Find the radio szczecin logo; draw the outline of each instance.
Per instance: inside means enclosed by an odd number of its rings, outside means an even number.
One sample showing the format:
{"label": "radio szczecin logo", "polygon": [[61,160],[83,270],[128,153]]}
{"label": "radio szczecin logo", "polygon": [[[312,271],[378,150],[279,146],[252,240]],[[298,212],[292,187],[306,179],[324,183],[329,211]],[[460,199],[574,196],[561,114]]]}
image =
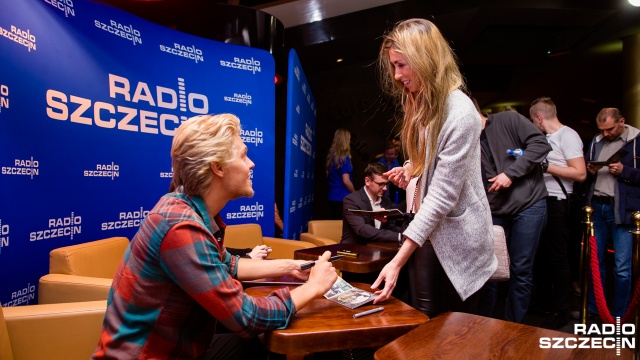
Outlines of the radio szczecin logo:
{"label": "radio szczecin logo", "polygon": [[102,177],[111,178],[112,181],[117,177],[119,177],[120,171],[119,165],[112,162],[111,164],[96,164],[95,170],[84,170],[83,174],[85,178],[86,177]]}
{"label": "radio szczecin logo", "polygon": [[0,254],[2,253],[2,249],[9,246],[9,240],[10,228],[8,224],[3,224],[1,218],[0,220]]}
{"label": "radio szczecin logo", "polygon": [[13,166],[3,166],[0,172],[4,175],[18,175],[29,176],[33,180],[34,176],[39,176],[39,162],[32,157],[29,159],[15,159]]}
{"label": "radio szczecin logo", "polygon": [[220,66],[227,67],[240,70],[249,71],[254,74],[257,72],[261,72],[261,62],[253,57],[249,58],[242,58],[234,57],[232,61],[220,60]]}
{"label": "radio szczecin logo", "polygon": [[44,0],[44,2],[65,13],[65,17],[74,16],[75,16],[75,14],[74,5],[72,0]]}
{"label": "radio szczecin logo", "polygon": [[262,144],[264,140],[263,136],[263,132],[258,129],[259,128],[255,128],[253,129],[241,129],[240,134],[241,140],[246,144],[255,144],[255,146]]}
{"label": "radio szczecin logo", "polygon": [[136,29],[131,25],[125,25],[121,24],[116,21],[110,19],[109,23],[104,23],[99,20],[94,20],[94,24],[97,28],[112,34],[130,41],[135,45],[138,44],[142,44],[142,39],[140,31]]}
{"label": "radio szczecin logo", "polygon": [[77,216],[72,211],[69,217],[57,218],[50,218],[48,221],[48,228],[44,230],[36,231],[31,232],[29,238],[31,242],[69,236],[72,240],[74,234],[80,234],[82,230],[82,216]]}
{"label": "radio szczecin logo", "polygon": [[264,216],[264,206],[257,202],[253,205],[244,205],[240,206],[238,212],[230,212],[226,214],[226,219],[253,219],[258,220]]}
{"label": "radio szczecin logo", "polygon": [[4,37],[10,40],[27,48],[30,53],[32,50],[36,51],[36,39],[35,35],[31,34],[30,29],[23,30],[13,25],[11,25],[9,30],[5,28],[0,27],[0,34]]}
{"label": "radio szczecin logo", "polygon": [[195,47],[195,45],[189,46],[182,45],[178,43],[174,43],[173,46],[159,45],[160,51],[168,53],[177,56],[182,57],[193,60],[196,63],[200,62],[204,62],[204,58],[202,50]]}
{"label": "radio szczecin logo", "polygon": [[8,85],[0,84],[0,112],[1,114],[3,108],[9,109],[9,89]]}
{"label": "radio szczecin logo", "polygon": [[7,302],[2,304],[3,307],[8,307],[22,305],[28,305],[30,300],[35,300],[35,296],[36,288],[28,282],[26,287],[22,289],[11,293],[11,300]]}
{"label": "radio szczecin logo", "polygon": [[246,93],[242,94],[234,93],[233,96],[224,96],[223,99],[226,102],[231,102],[236,103],[243,104],[246,106],[248,106],[252,104],[252,97],[250,94]]}
{"label": "radio szczecin logo", "polygon": [[53,89],[48,89],[46,93],[46,100],[47,104],[46,113],[51,119],[81,124],[122,131],[126,131],[173,136],[180,123],[187,120],[187,116],[178,116],[172,113],[160,112],[138,109],[138,103],[157,108],[204,115],[209,112],[209,102],[206,95],[187,91],[184,78],[177,78],[177,89],[158,85],[154,86],[142,81],[132,82],[128,78],[109,73],[108,78],[108,92],[110,98],[130,103],[132,107],[93,100],[74,95],[69,95]]}
{"label": "radio szczecin logo", "polygon": [[626,348],[635,349],[635,324],[620,323],[620,317],[616,317],[616,324],[591,324],[590,326],[585,324],[574,324],[574,334],[584,336],[576,337],[542,337],[539,341],[539,347],[542,349],[607,349],[615,349],[618,357],[622,348]]}
{"label": "radio szczecin logo", "polygon": [[130,228],[138,228],[142,220],[149,214],[149,210],[144,210],[142,206],[140,209],[135,211],[120,212],[118,216],[118,220],[109,222],[103,222],[101,225],[101,230],[110,230]]}

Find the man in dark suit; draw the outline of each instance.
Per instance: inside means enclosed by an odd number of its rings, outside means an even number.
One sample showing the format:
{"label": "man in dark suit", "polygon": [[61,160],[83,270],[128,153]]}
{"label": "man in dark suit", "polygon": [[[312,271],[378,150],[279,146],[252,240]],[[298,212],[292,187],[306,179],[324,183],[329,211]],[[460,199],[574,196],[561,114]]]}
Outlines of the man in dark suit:
{"label": "man in dark suit", "polygon": [[349,209],[367,210],[368,211],[394,208],[395,206],[389,198],[383,195],[389,184],[389,180],[382,174],[388,171],[386,166],[378,162],[368,165],[364,171],[365,181],[365,186],[359,190],[352,193],[346,196],[343,201],[343,229],[341,243],[348,243],[365,245],[369,242],[376,241],[380,241],[399,242],[401,238],[401,228],[395,225],[395,222],[391,220],[384,222],[378,221],[371,217],[364,217],[350,212]]}

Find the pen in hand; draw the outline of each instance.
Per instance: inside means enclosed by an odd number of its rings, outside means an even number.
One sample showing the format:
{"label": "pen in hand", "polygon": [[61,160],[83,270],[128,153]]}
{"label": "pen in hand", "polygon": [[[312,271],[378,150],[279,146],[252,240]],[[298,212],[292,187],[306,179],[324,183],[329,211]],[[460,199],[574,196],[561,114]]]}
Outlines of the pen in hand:
{"label": "pen in hand", "polygon": [[[300,266],[301,270],[305,270],[309,269],[315,265],[317,261],[318,260],[314,261],[303,264]],[[338,260],[344,257],[344,255],[336,255],[331,257],[330,257],[328,261],[331,262]]]}

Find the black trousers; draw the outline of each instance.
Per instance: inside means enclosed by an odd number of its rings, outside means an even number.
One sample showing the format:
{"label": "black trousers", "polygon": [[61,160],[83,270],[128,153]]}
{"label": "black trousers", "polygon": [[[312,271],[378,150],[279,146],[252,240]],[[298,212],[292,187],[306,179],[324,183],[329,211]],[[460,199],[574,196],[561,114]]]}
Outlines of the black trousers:
{"label": "black trousers", "polygon": [[479,294],[477,292],[464,301],[462,301],[443,269],[436,255],[431,242],[428,239],[423,245],[417,249],[411,257],[408,264],[410,283],[410,294],[412,306],[430,317],[434,317],[445,312],[452,311],[462,312],[475,314],[477,310]]}
{"label": "black trousers", "polygon": [[537,302],[541,307],[549,309],[555,312],[567,312],[569,308],[569,295],[571,280],[571,270],[569,264],[568,250],[571,237],[571,228],[572,218],[569,207],[569,201],[565,199],[561,200],[554,197],[547,197],[547,225],[541,237],[536,265],[537,285]]}

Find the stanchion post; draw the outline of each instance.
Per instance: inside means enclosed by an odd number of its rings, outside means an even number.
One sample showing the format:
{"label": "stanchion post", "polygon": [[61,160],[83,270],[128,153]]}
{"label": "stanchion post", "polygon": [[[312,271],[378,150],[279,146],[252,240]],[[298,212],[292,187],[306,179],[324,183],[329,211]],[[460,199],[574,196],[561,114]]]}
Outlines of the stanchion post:
{"label": "stanchion post", "polygon": [[585,220],[581,223],[585,224],[582,237],[580,256],[580,264],[579,262],[581,293],[582,297],[580,313],[580,320],[582,324],[586,324],[588,309],[587,310],[588,300],[589,275],[590,253],[590,237],[594,235],[594,230],[593,223],[590,218],[593,212],[593,208],[589,206],[585,206],[582,208],[585,218]]}
{"label": "stanchion post", "polygon": [[[631,222],[635,224],[636,228],[635,230],[628,231],[633,234],[633,238],[632,273],[632,284],[635,285],[640,277],[640,211],[634,211],[631,216]],[[636,309],[635,320],[635,329],[636,345],[640,339],[638,332],[638,328],[640,321],[640,313],[638,309]],[[639,357],[638,346],[635,346],[635,353],[636,351],[635,358],[638,359]]]}

